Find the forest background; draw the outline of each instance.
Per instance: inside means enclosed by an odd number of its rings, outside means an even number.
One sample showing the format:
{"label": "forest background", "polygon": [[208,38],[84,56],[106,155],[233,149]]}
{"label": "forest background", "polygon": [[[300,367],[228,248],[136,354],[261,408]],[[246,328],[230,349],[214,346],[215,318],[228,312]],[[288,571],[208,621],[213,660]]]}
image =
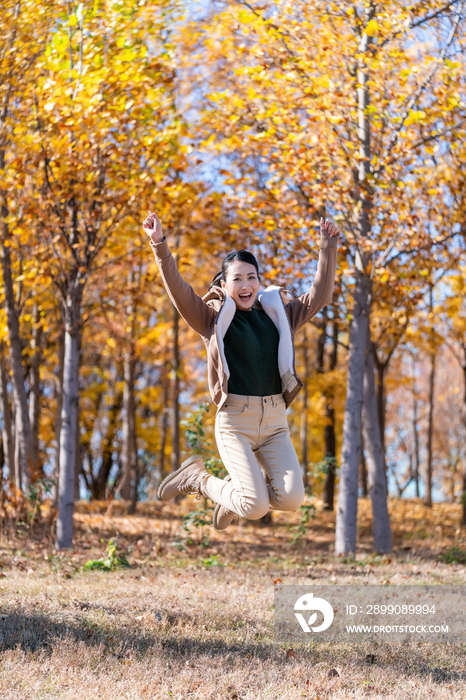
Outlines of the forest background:
{"label": "forest background", "polygon": [[[208,396],[204,348],[199,338],[179,320],[163,287],[141,222],[149,209],[157,211],[183,276],[202,296],[228,251],[245,247],[259,256],[264,284],[279,284],[299,295],[311,285],[318,255],[318,220],[323,215],[336,221],[342,230],[334,299],[296,338],[296,366],[305,387],[287,413],[308,492],[321,498],[324,509],[334,509],[339,483],[342,518],[337,524],[337,552],[354,552],[357,497],[371,492],[386,501],[385,476],[392,495],[464,502],[466,487],[466,310],[463,299],[466,282],[465,223],[465,9],[462,0],[406,2],[244,2],[96,1],[86,3],[6,0],[1,4],[0,79],[1,316],[0,323],[2,514],[11,513],[28,499],[38,499],[58,509],[57,544],[68,547],[72,541],[73,506],[75,499],[124,499],[133,513],[138,501],[153,498],[160,479],[194,449],[204,454],[211,468],[222,473],[213,444],[214,410]],[[374,532],[376,549],[390,550],[386,521],[383,534]]]}

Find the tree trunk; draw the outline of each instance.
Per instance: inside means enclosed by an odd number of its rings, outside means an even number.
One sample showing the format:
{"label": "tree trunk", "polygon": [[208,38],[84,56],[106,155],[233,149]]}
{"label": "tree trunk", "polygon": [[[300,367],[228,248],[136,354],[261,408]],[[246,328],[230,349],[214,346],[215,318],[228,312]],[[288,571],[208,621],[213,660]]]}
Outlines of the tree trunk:
{"label": "tree trunk", "polygon": [[420,448],[418,422],[418,403],[416,393],[416,388],[414,385],[413,390],[412,415],[413,437],[414,448],[413,461],[413,476],[415,483],[416,493],[416,497],[420,499],[420,480],[419,476],[420,456]]}
{"label": "tree trunk", "polygon": [[455,495],[456,489],[456,475],[458,470],[458,466],[459,460],[457,457],[453,462],[451,466],[452,468],[451,482],[450,493],[450,497],[451,503],[455,503],[456,497],[456,493]]}
{"label": "tree trunk", "polygon": [[428,402],[428,417],[427,440],[427,461],[425,475],[425,489],[424,502],[427,507],[432,507],[432,484],[433,462],[433,425],[434,403],[435,378],[436,362],[436,351],[434,346],[433,329],[433,284],[430,287],[430,307],[431,321],[430,358],[429,385]]}
{"label": "tree trunk", "polygon": [[466,469],[463,468],[462,487],[462,525],[466,527]]}
{"label": "tree trunk", "polygon": [[97,478],[93,479],[91,473],[92,497],[97,500],[101,500],[105,499],[109,476],[114,463],[113,458],[115,437],[117,430],[117,422],[122,406],[123,395],[120,391],[115,396],[112,404],[109,410],[108,425],[106,434],[103,442],[102,463]]}
{"label": "tree trunk", "polygon": [[391,552],[391,533],[387,501],[386,477],[383,458],[375,383],[373,350],[370,335],[370,329],[368,327],[367,340],[366,365],[364,379],[363,431],[368,475],[368,488],[372,506],[372,528],[374,540],[374,548],[378,554]]}
{"label": "tree trunk", "polygon": [[34,304],[33,313],[33,328],[31,348],[32,352],[30,377],[29,417],[31,428],[31,437],[32,457],[35,471],[37,478],[43,476],[39,458],[39,432],[40,400],[41,396],[40,383],[41,348],[42,334],[42,328],[39,309],[36,303]]}
{"label": "tree trunk", "polygon": [[[349,332],[349,359],[347,379],[347,389],[343,429],[342,452],[336,526],[335,555],[356,554],[358,482],[361,445],[361,432],[366,345],[372,292],[367,260],[365,255],[358,246],[356,252],[356,260],[354,303]],[[370,138],[368,73],[365,63],[365,58],[372,38],[363,30],[358,50],[361,57],[358,68],[358,111],[359,161],[358,180],[359,190],[356,196],[355,204],[359,205],[358,226],[358,239],[360,243],[368,238],[370,230],[370,185],[368,179],[371,167],[371,149]],[[369,4],[365,11],[365,21],[369,22],[372,18],[375,8]]]}
{"label": "tree trunk", "polygon": [[350,327],[350,347],[347,380],[347,387],[343,429],[340,478],[337,509],[335,555],[355,554],[356,548],[358,487],[361,446],[362,415],[366,338],[368,330],[370,299],[370,283],[363,271],[357,270],[356,279],[355,299]]}
{"label": "tree trunk", "polygon": [[335,485],[336,467],[335,463],[336,447],[335,422],[334,407],[326,404],[326,416],[329,422],[325,427],[324,432],[326,457],[330,458],[327,465],[327,471],[324,484],[323,495],[323,509],[327,511],[334,511],[334,497]]}
{"label": "tree trunk", "polygon": [[361,459],[360,460],[360,481],[362,492],[363,497],[368,497],[368,481],[367,466],[365,457],[364,446],[364,440],[362,435]]}
{"label": "tree trunk", "polygon": [[[135,360],[133,355],[129,361],[129,369],[130,373],[129,377],[128,388],[129,398],[128,409],[130,416],[129,425],[128,446],[131,457],[130,485],[131,487],[129,497],[131,501],[128,510],[128,514],[134,514],[136,509],[136,505],[138,498],[138,482],[139,476],[137,446],[136,423],[136,418],[134,396],[134,382]],[[134,353],[134,345],[133,350]]]}
{"label": "tree trunk", "polygon": [[56,545],[57,549],[71,547],[73,534],[73,522],[77,441],[76,437],[79,395],[78,391],[80,354],[79,349],[79,329],[82,291],[78,279],[75,286],[70,279],[69,284],[72,289],[68,293],[64,310],[65,318],[65,334],[62,417],[60,436],[60,466],[58,511]]}
{"label": "tree trunk", "polygon": [[[9,245],[10,241],[9,227],[7,222],[8,210],[6,195],[2,192],[1,212],[2,220],[2,228],[0,244],[0,252],[4,291],[4,301],[7,319],[10,354],[11,377],[16,418],[15,423],[16,428],[15,435],[18,445],[22,476],[26,487],[31,483],[31,479],[34,475],[34,469],[32,451],[32,440],[24,373],[22,361],[22,351],[19,327],[19,320],[14,295],[10,249]],[[5,160],[4,151],[0,151],[0,171],[5,169]],[[22,489],[22,484],[19,480],[17,487]]]}
{"label": "tree trunk", "polygon": [[[4,508],[4,504],[6,496],[6,492],[4,486],[5,483],[3,474],[3,470],[5,455],[3,443],[3,438],[0,442],[0,502],[0,512],[3,512]],[[7,481],[6,483],[7,489],[10,485],[11,481]]]}
{"label": "tree trunk", "polygon": [[13,416],[14,420],[14,459],[15,479],[15,483],[18,489],[21,490],[23,489],[23,483],[22,470],[20,450],[20,443],[18,438],[18,434],[19,430],[18,427],[16,406],[14,406]]}
{"label": "tree trunk", "polygon": [[386,455],[386,443],[385,439],[386,423],[386,401],[385,380],[386,374],[389,364],[389,362],[382,363],[378,358],[375,348],[373,348],[373,352],[377,376],[377,383],[376,387],[377,397],[377,408],[379,424],[380,436],[384,466],[384,470],[387,478]]}
{"label": "tree trunk", "polygon": [[133,470],[132,439],[133,423],[132,419],[134,382],[132,361],[131,358],[131,351],[126,351],[124,357],[124,381],[123,404],[123,421],[122,460],[122,485],[120,491],[121,496],[125,501],[129,501],[131,497],[131,481]]}
{"label": "tree trunk", "polygon": [[137,458],[137,440],[136,431],[134,431],[133,436],[133,452],[135,456],[133,481],[132,488],[131,501],[130,505],[128,509],[128,514],[131,515],[135,514],[136,510],[137,503],[139,496],[139,481],[140,475],[139,462]]}
{"label": "tree trunk", "polygon": [[463,452],[462,459],[463,463],[462,470],[462,524],[466,526],[466,343],[463,347],[463,361],[462,365],[463,375],[463,404],[462,408],[463,430]]}
{"label": "tree trunk", "polygon": [[436,355],[432,352],[430,356],[429,387],[428,408],[427,448],[427,459],[425,475],[425,489],[424,502],[426,506],[431,507],[432,505],[432,484],[433,462],[433,423],[435,378],[436,360]]}
{"label": "tree trunk", "polygon": [[160,481],[162,481],[164,477],[165,467],[165,452],[168,428],[169,416],[169,409],[168,405],[169,399],[169,381],[168,374],[164,374],[163,383],[163,403],[160,432],[160,445],[158,463],[159,467]]}
{"label": "tree trunk", "polygon": [[303,328],[303,363],[304,367],[303,380],[303,403],[300,427],[301,459],[301,466],[305,490],[308,492],[310,487],[308,473],[308,418],[307,414],[308,404],[308,384],[309,376],[308,353],[306,327]]}
{"label": "tree trunk", "polygon": [[136,456],[134,448],[135,442],[135,418],[134,395],[134,359],[131,348],[125,353],[124,360],[124,381],[123,404],[123,432],[122,455],[123,478],[124,482],[121,489],[121,497],[125,500],[130,501],[132,492],[132,482],[134,478],[136,463]]}
{"label": "tree trunk", "polygon": [[2,416],[2,437],[4,453],[4,460],[7,470],[7,480],[12,483],[15,483],[14,439],[13,438],[11,414],[8,392],[8,378],[5,360],[3,343],[1,343],[0,350],[0,408]]}
{"label": "tree trunk", "polygon": [[58,352],[58,373],[56,383],[56,399],[55,422],[55,439],[56,447],[54,463],[54,486],[52,492],[52,500],[56,509],[58,506],[59,477],[60,473],[60,441],[63,401],[63,386],[64,364],[65,332],[60,333]]}
{"label": "tree trunk", "polygon": [[124,500],[132,502],[129,508],[131,512],[134,495],[134,489],[137,493],[136,477],[137,467],[136,432],[135,417],[134,388],[135,352],[134,344],[135,326],[135,308],[133,296],[134,280],[134,273],[131,269],[128,278],[130,301],[127,308],[128,322],[130,326],[130,334],[124,358],[123,427],[122,460],[123,474],[123,482],[121,490],[121,495]]}
{"label": "tree trunk", "polygon": [[[0,438],[0,512],[3,506],[4,486],[4,477],[3,472],[6,465],[5,458],[5,454],[3,440],[3,437]],[[7,483],[8,485],[9,479],[7,474]]]}
{"label": "tree trunk", "polygon": [[180,465],[180,459],[179,400],[180,384],[179,380],[180,366],[179,335],[179,317],[178,312],[173,305],[173,348],[171,372],[171,415],[170,419],[171,429],[171,472],[176,471]]}
{"label": "tree trunk", "polygon": [[[74,502],[79,501],[80,497],[80,476],[82,468],[81,443],[79,410],[79,389],[78,391],[78,403],[76,413],[75,441],[76,439],[75,453],[74,485]],[[78,358],[80,354],[80,348],[78,348]]]}
{"label": "tree trunk", "polygon": [[[325,451],[326,456],[332,458],[329,462],[324,485],[323,503],[323,510],[334,511],[334,497],[336,470],[336,445],[335,422],[335,413],[333,403],[334,402],[333,391],[327,391],[325,394],[325,410],[327,421],[324,431]],[[330,365],[329,370],[334,371],[337,365],[338,353],[338,319],[335,305],[332,305],[334,310],[334,318],[332,326],[332,351],[330,357]]]}

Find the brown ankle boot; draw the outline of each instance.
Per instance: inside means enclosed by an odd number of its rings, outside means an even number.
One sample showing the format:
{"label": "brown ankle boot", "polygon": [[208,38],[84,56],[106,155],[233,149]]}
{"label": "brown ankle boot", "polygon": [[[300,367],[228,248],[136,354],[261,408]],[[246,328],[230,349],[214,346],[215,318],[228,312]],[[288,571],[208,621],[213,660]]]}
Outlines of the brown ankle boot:
{"label": "brown ankle boot", "polygon": [[158,498],[162,501],[168,501],[181,494],[185,495],[192,494],[196,494],[199,499],[202,496],[206,496],[202,488],[206,478],[210,476],[209,472],[205,468],[202,458],[197,455],[193,455],[183,462],[180,468],[165,478],[160,485],[157,492]]}

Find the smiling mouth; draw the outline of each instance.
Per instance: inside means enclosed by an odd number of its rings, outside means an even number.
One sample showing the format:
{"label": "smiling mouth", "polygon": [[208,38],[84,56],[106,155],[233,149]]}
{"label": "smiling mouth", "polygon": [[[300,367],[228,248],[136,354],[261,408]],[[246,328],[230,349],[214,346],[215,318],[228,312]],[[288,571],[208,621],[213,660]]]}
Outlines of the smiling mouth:
{"label": "smiling mouth", "polygon": [[239,299],[244,302],[248,302],[252,297],[252,293],[247,293],[249,294],[239,294]]}

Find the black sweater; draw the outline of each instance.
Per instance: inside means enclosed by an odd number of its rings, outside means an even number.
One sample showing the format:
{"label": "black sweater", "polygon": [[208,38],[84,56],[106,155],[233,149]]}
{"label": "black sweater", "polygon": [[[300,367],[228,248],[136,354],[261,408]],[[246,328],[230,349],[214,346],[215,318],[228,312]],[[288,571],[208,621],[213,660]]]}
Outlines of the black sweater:
{"label": "black sweater", "polygon": [[274,323],[264,311],[253,309],[246,311],[237,309],[232,322],[229,327],[224,339],[225,354],[230,372],[228,383],[228,392],[241,395],[264,396],[282,393],[282,386],[278,366],[278,355],[279,333]]}

